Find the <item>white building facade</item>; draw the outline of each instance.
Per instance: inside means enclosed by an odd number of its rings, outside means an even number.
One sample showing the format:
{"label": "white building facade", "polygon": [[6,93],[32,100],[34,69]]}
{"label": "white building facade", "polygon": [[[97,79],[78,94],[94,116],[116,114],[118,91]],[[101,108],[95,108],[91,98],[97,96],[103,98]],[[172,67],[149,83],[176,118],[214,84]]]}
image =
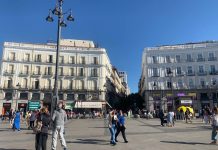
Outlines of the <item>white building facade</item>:
{"label": "white building facade", "polygon": [[[52,43],[42,44],[31,44],[25,43],[5,42],[3,46],[3,53],[2,57],[0,86],[1,90],[0,95],[0,112],[4,113],[11,109],[36,109],[42,104],[50,104],[52,99],[53,93],[55,69],[56,51],[56,44]],[[75,40],[67,39],[62,39],[61,43],[59,61],[59,79],[58,83],[59,93],[59,99],[65,101],[68,108],[71,109],[72,103],[76,101],[75,107],[80,108],[97,108],[102,109],[102,106],[105,105],[106,98],[110,98],[107,95],[107,89],[106,82],[107,78],[111,79],[112,67],[108,56],[104,48],[97,48],[92,41]]]}
{"label": "white building facade", "polygon": [[142,60],[142,72],[139,87],[140,94],[144,97],[146,104],[147,109],[151,110],[156,109],[164,109],[171,108],[175,109],[182,105],[189,105],[193,106],[196,111],[198,111],[203,108],[201,107],[208,106],[212,107],[217,105],[217,96],[218,66],[217,60],[218,54],[218,42],[212,41],[207,42],[193,43],[177,45],[154,47],[150,48],[145,48],[143,53]]}

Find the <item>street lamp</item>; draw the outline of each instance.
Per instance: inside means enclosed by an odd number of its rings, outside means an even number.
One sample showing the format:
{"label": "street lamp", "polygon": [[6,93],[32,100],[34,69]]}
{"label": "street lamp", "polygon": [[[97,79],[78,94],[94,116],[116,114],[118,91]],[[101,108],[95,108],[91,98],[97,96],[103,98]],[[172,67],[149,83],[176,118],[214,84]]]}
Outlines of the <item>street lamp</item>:
{"label": "street lamp", "polygon": [[18,97],[19,95],[18,96],[18,91],[20,88],[20,84],[18,82],[15,89],[16,101],[15,110],[17,110]]}
{"label": "street lamp", "polygon": [[67,25],[64,20],[64,15],[68,14],[69,12],[69,16],[67,18],[68,21],[74,21],[71,10],[66,12],[63,12],[62,8],[63,4],[63,0],[58,0],[56,6],[52,11],[50,8],[48,16],[46,17],[46,21],[51,22],[53,22],[54,18],[53,20],[52,14],[57,16],[58,17],[58,21],[57,38],[57,42],[56,59],[55,76],[54,90],[53,99],[51,103],[51,113],[53,113],[56,107],[58,100],[59,100],[58,95],[58,77],[59,59],[60,42],[61,36],[61,27],[66,27]]}
{"label": "street lamp", "polygon": [[167,74],[170,78],[170,85],[172,96],[172,102],[173,112],[175,109],[175,105],[173,91],[173,85],[172,81],[173,73],[169,67],[167,70]]}

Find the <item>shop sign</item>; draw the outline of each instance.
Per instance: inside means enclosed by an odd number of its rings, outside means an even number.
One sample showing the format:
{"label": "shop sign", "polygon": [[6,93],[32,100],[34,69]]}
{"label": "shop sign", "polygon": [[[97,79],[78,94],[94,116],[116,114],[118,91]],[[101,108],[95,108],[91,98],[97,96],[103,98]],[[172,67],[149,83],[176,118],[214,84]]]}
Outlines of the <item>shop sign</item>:
{"label": "shop sign", "polygon": [[196,97],[196,93],[188,93],[188,96]]}
{"label": "shop sign", "polygon": [[192,100],[181,100],[181,104],[192,104]]}
{"label": "shop sign", "polygon": [[40,105],[40,101],[30,101],[28,104],[28,109],[31,110],[39,109],[41,106]]}
{"label": "shop sign", "polygon": [[75,108],[100,108],[101,109],[102,108],[102,104],[104,103],[100,102],[86,102],[78,101],[77,103],[76,101]]}
{"label": "shop sign", "polygon": [[177,95],[178,97],[185,96],[185,93],[178,93]]}

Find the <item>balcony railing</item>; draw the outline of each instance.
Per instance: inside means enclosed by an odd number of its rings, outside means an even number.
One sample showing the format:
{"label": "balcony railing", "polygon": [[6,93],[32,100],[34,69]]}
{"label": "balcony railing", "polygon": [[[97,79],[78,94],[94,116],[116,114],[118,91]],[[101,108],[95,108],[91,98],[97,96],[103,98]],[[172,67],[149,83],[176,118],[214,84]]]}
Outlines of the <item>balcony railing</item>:
{"label": "balcony railing", "polygon": [[192,58],[190,59],[186,59],[187,62],[194,62],[194,59]]}
{"label": "balcony railing", "polygon": [[29,72],[21,72],[20,71],[19,76],[24,77],[28,76],[29,74]]}
{"label": "balcony railing", "polygon": [[43,75],[49,77],[53,76],[53,73],[46,73]]}
{"label": "balcony railing", "polygon": [[217,57],[210,57],[209,56],[208,61],[217,61]]}
{"label": "balcony railing", "polygon": [[13,71],[5,71],[4,74],[6,76],[11,76],[15,74],[15,72]]}
{"label": "balcony railing", "polygon": [[158,74],[153,74],[152,77],[160,77],[160,75]]}
{"label": "balcony railing", "polygon": [[197,58],[197,62],[201,62],[205,61],[205,58]]}
{"label": "balcony railing", "polygon": [[201,72],[198,72],[198,75],[201,76],[207,75],[207,72],[205,71]]}
{"label": "balcony railing", "polygon": [[195,76],[195,72],[187,72],[187,74],[185,75],[190,76]]}
{"label": "balcony railing", "polygon": [[41,75],[41,73],[39,72],[35,73],[37,72],[33,72],[31,76],[36,77],[42,76]]}

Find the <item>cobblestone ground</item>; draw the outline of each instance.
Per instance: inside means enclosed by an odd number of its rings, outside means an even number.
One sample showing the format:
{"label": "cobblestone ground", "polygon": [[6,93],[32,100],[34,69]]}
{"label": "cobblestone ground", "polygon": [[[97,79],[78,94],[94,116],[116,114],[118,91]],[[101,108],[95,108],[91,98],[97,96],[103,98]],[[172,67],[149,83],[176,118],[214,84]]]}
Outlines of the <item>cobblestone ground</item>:
{"label": "cobblestone ground", "polygon": [[[124,143],[120,134],[119,141],[116,146],[111,146],[109,143],[109,134],[108,130],[105,126],[104,120],[98,119],[89,119],[85,120],[81,119],[67,121],[66,130],[66,135],[65,135],[69,150],[110,150],[161,150],[167,150],[171,149],[175,150],[217,150],[218,146],[214,145],[207,144],[210,143],[211,131],[210,125],[204,125],[200,120],[196,120],[191,124],[186,124],[182,121],[177,121],[175,127],[160,127],[158,119],[147,120],[145,119],[131,119],[127,120],[127,136],[129,143]],[[34,150],[34,135],[31,130],[26,130],[25,124],[22,124],[22,129],[19,133],[18,131],[14,132],[9,129],[9,123],[0,123],[0,150]],[[48,150],[50,149],[51,137],[49,135],[48,144]],[[57,150],[61,150],[60,143],[58,143]]]}

